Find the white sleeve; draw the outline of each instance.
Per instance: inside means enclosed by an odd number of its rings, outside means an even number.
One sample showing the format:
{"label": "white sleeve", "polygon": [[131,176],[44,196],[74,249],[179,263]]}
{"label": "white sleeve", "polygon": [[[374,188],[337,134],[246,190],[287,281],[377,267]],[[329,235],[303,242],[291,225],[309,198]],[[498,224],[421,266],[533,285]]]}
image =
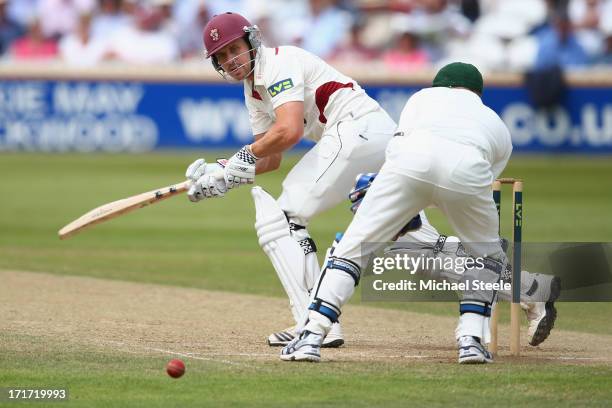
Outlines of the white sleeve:
{"label": "white sleeve", "polygon": [[273,110],[285,103],[295,101],[304,101],[304,71],[302,66],[297,58],[286,50],[282,50],[278,55],[272,56],[264,74],[264,79],[266,90],[272,99]]}
{"label": "white sleeve", "polygon": [[503,122],[502,123],[500,118],[501,125],[500,123],[499,138],[500,142],[499,147],[496,152],[495,161],[492,165],[492,171],[495,178],[499,178],[501,174],[506,166],[510,158],[513,149],[512,145],[510,132]]}
{"label": "white sleeve", "polygon": [[273,124],[273,120],[266,111],[259,107],[254,103],[250,102],[247,98],[247,107],[249,114],[249,119],[253,135],[256,135],[267,132]]}
{"label": "white sleeve", "polygon": [[255,99],[254,92],[251,87],[251,86],[246,83],[244,85],[244,98],[246,107],[248,111],[251,130],[253,135],[256,135],[267,132],[274,122],[267,109],[264,102],[259,99]]}
{"label": "white sleeve", "polygon": [[398,131],[404,132],[406,136],[413,130],[418,116],[417,111],[417,107],[418,103],[416,101],[418,93],[412,95],[407,101],[401,113],[398,125]]}

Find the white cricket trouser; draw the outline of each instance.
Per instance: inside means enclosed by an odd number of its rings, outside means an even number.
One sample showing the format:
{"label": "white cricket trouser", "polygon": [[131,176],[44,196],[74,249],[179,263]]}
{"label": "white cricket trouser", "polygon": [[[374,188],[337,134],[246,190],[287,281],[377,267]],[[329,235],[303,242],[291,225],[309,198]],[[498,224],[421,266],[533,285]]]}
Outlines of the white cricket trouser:
{"label": "white cricket trouser", "polygon": [[[476,170],[491,171],[482,167],[483,158],[478,149],[442,140],[433,149],[421,153],[410,149],[411,137],[398,137],[388,144],[386,161],[364,198],[360,207],[333,254],[334,258],[341,260],[338,268],[331,267],[325,270],[316,288],[315,299],[329,311],[327,317],[339,314],[340,309],[353,294],[355,285],[355,276],[360,268],[364,267],[375,246],[361,244],[389,242],[411,218],[430,205],[435,205],[444,213],[466,249],[473,257],[487,257],[505,262],[505,255],[499,242],[497,212],[489,185],[478,189],[472,185],[468,193],[440,187],[459,178],[464,179]],[[483,311],[478,317],[470,313],[461,316],[456,336],[469,335],[484,338],[487,331],[485,318],[494,299],[494,291],[475,292],[467,291],[462,294],[462,302],[472,302]],[[327,331],[329,322],[320,319],[317,313],[310,312],[306,330],[316,332]],[[486,269],[472,271],[474,278],[484,282],[498,282],[500,275]],[[479,179],[481,175],[477,173],[473,179]],[[354,264],[358,268],[351,268],[350,263]]]}
{"label": "white cricket trouser", "polygon": [[390,165],[385,164],[373,183],[334,253],[335,257],[347,259],[362,267],[364,262],[370,254],[362,252],[362,243],[389,242],[408,221],[421,210],[431,205],[438,207],[446,216],[449,222],[468,252],[474,256],[487,256],[496,259],[501,259],[502,250],[499,244],[497,211],[489,189],[484,189],[481,194],[467,194],[453,191],[438,187],[428,182],[415,179],[399,172]]}
{"label": "white cricket trouser", "polygon": [[377,172],[385,161],[385,149],[396,128],[396,124],[384,110],[380,109],[356,119],[343,120],[330,127],[315,146],[305,154],[289,173],[283,182],[283,190],[278,200],[280,206],[292,222],[305,227],[312,217],[347,200],[348,194],[354,185],[356,177],[359,173]]}
{"label": "white cricket trouser", "polygon": [[[381,108],[357,118],[350,116],[343,120],[329,126],[319,142],[301,158],[283,181],[283,191],[277,201],[281,220],[286,216],[291,237],[295,243],[285,240],[266,245],[264,249],[270,258],[289,298],[291,310],[296,323],[302,322],[308,303],[310,292],[320,273],[320,269],[313,242],[306,227],[311,219],[318,214],[346,200],[358,174],[366,172],[377,172],[384,161],[385,149],[395,130],[396,124]],[[260,219],[256,225],[260,242],[268,242],[270,238],[270,229],[285,228],[282,224],[267,225],[267,219],[278,221],[278,216],[268,215],[270,209],[259,208]],[[304,259],[298,259],[301,247],[304,253]]]}

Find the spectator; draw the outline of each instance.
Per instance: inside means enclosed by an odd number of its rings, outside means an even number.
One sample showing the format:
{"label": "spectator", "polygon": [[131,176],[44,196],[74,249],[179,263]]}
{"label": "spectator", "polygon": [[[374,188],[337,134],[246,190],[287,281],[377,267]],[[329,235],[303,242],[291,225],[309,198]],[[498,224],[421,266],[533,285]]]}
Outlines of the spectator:
{"label": "spectator", "polygon": [[612,30],[604,33],[605,40],[604,45],[605,47],[601,56],[597,61],[598,64],[612,66]]}
{"label": "spectator", "polygon": [[198,0],[199,4],[194,17],[190,22],[185,21],[185,26],[181,29],[181,33],[177,38],[177,40],[180,51],[182,57],[186,58],[203,55],[202,33],[206,24],[211,17],[208,11],[207,2],[206,0]]}
{"label": "spectator", "polygon": [[247,14],[253,22],[259,26],[267,46],[274,46],[296,44],[300,43],[309,34],[305,34],[311,23],[311,15],[309,2],[305,0],[250,0],[248,3]]}
{"label": "spectator", "polygon": [[22,37],[14,42],[11,48],[11,57],[16,60],[43,60],[56,58],[58,53],[57,44],[55,40],[45,38],[42,32],[41,24],[37,18],[31,23],[25,36]]}
{"label": "spectator", "polygon": [[480,5],[479,0],[461,0],[460,3],[461,12],[466,18],[472,22],[474,22],[481,16]]}
{"label": "spectator", "polygon": [[175,17],[174,0],[149,0],[147,4],[150,8],[151,12],[159,16],[161,20],[159,24],[159,29],[172,37],[178,46],[180,39],[184,34],[185,26],[180,23]]}
{"label": "spectator", "polygon": [[134,17],[136,14],[139,8],[139,0],[122,0],[121,5],[121,11],[130,18],[130,22],[134,24]]}
{"label": "spectator", "polygon": [[73,32],[76,28],[80,14],[92,13],[96,7],[95,0],[40,0],[38,7],[38,13],[43,35],[47,37],[59,38],[61,36]]}
{"label": "spectator", "polygon": [[564,69],[584,67],[589,61],[587,54],[578,41],[572,30],[571,23],[567,14],[562,11],[557,11],[552,13],[549,24],[537,33],[536,38],[538,45],[538,50],[535,62],[534,69],[539,71],[558,66]]}
{"label": "spectator", "polygon": [[91,24],[91,34],[93,38],[110,38],[119,30],[124,28],[132,23],[130,15],[123,11],[123,0],[98,0],[98,12],[93,17]]}
{"label": "spectator", "polygon": [[599,64],[603,64],[612,66],[612,2],[608,2],[604,8],[604,12],[600,21],[600,30],[602,34],[603,38],[603,49],[601,54],[597,61]]}
{"label": "spectator", "polygon": [[568,7],[570,0],[546,0],[547,5],[551,13],[567,13]]}
{"label": "spectator", "polygon": [[178,45],[173,36],[163,29],[162,25],[165,20],[159,10],[147,9],[138,11],[137,13],[135,26],[129,26],[117,32],[110,41],[109,46],[109,50],[114,58],[128,63],[141,64],[162,64],[169,63],[175,60],[179,57],[179,50]]}
{"label": "spectator", "polygon": [[444,57],[447,43],[453,38],[466,36],[470,33],[471,23],[460,11],[457,7],[449,7],[448,0],[420,0],[410,16],[411,24],[414,30],[420,33],[423,47],[426,48],[431,59],[437,61]]}
{"label": "spectator", "polygon": [[104,59],[107,49],[105,40],[98,38],[92,38],[90,33],[91,27],[92,15],[86,14],[80,17],[77,29],[75,33],[64,36],[59,43],[59,49],[61,58],[67,63],[71,65],[87,67],[95,65]]}
{"label": "spectator", "polygon": [[578,41],[588,54],[592,57],[596,57],[603,52],[603,35],[599,29],[600,17],[603,12],[603,1],[597,0],[570,0],[568,12]]}
{"label": "spectator", "polygon": [[407,29],[398,34],[393,48],[384,53],[383,60],[385,66],[392,70],[403,71],[412,71],[427,68],[430,62],[426,51],[420,46],[420,39],[417,33],[411,31]]}
{"label": "spectator", "polygon": [[434,24],[430,29],[438,31],[450,31],[462,35],[468,32],[471,25],[469,20],[461,13],[461,9],[455,5],[451,5],[448,0],[421,0],[417,2],[413,12],[414,16],[418,17],[430,24]]}
{"label": "spectator", "polygon": [[0,0],[0,55],[4,54],[10,47],[15,40],[23,35],[23,31],[19,25],[8,15],[7,10],[7,0]]}
{"label": "spectator", "polygon": [[600,0],[571,0],[568,8],[569,16],[573,24],[575,29],[592,29],[597,30],[599,25],[599,16],[601,12],[601,7],[602,5]]}
{"label": "spectator", "polygon": [[11,20],[18,24],[24,31],[37,16],[38,10],[38,4],[39,0],[7,0],[7,12]]}
{"label": "spectator", "polygon": [[244,0],[215,0],[210,2],[209,6],[211,14],[215,15],[227,12],[234,12],[243,15],[249,15],[249,11],[248,1]]}
{"label": "spectator", "polygon": [[547,9],[545,3],[541,0],[514,0],[488,4],[489,10],[475,24],[469,39],[463,48],[468,50],[471,62],[486,71],[523,71],[533,66],[537,50],[536,40],[528,34],[535,28],[542,25],[546,20]]}
{"label": "spectator", "polygon": [[174,35],[178,37],[183,28],[179,26],[179,22],[174,20],[174,0],[150,0],[148,5],[152,6],[153,10],[161,15],[162,21],[161,25],[163,29]]}
{"label": "spectator", "polygon": [[173,3],[173,13],[178,24],[182,26],[187,26],[192,23],[196,14],[198,9],[200,8],[200,4],[206,4],[210,1],[204,0],[175,0]]}
{"label": "spectator", "polygon": [[356,61],[361,62],[371,61],[375,58],[377,53],[372,49],[364,45],[361,40],[361,36],[364,26],[362,21],[358,22],[355,22],[351,27],[348,37],[345,42],[340,44],[332,54],[329,59],[335,63],[335,64],[346,65],[354,64]]}
{"label": "spectator", "polygon": [[521,35],[524,33],[512,32],[523,26],[519,31],[526,33],[545,23],[547,16],[547,5],[541,0],[513,0],[511,1],[500,1],[494,4],[488,3],[489,10],[487,13],[483,13],[482,17],[476,22],[475,30],[482,32],[481,26],[490,33],[497,36],[505,31],[504,27],[508,28],[513,25],[515,29],[511,29],[505,33],[511,35],[501,35],[509,40],[517,38],[515,35]]}
{"label": "spectator", "polygon": [[265,45],[269,47],[275,47],[283,45],[290,44],[291,42],[286,43],[281,40],[282,36],[280,37],[278,36],[279,32],[278,27],[274,23],[273,19],[273,15],[268,8],[264,6],[258,13],[250,14],[252,17],[252,21],[260,28],[262,35],[262,40]]}
{"label": "spectator", "polygon": [[305,29],[301,44],[302,48],[315,54],[322,58],[328,58],[346,36],[349,31],[351,23],[351,18],[349,14],[337,6],[335,0],[309,0],[311,14],[310,25]]}
{"label": "spectator", "polygon": [[414,4],[420,0],[388,0],[384,1],[376,0],[357,0],[358,7],[362,12],[369,13],[390,12],[394,12],[409,13],[413,8]]}

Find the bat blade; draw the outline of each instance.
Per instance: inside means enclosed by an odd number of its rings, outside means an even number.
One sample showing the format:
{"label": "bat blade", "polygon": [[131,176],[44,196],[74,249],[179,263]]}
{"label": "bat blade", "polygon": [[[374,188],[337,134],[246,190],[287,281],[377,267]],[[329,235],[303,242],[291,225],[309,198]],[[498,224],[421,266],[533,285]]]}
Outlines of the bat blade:
{"label": "bat blade", "polygon": [[66,239],[85,229],[106,221],[128,213],[138,209],[174,196],[188,190],[190,185],[189,180],[181,183],[164,187],[108,203],[93,209],[60,229],[58,233],[60,239]]}

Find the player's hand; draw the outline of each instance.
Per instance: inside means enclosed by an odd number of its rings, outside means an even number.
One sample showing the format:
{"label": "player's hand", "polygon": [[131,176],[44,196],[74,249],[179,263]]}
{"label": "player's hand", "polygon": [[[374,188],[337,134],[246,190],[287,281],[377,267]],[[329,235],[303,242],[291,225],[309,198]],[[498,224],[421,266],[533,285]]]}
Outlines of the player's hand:
{"label": "player's hand", "polygon": [[205,174],[206,170],[207,163],[206,163],[205,159],[201,158],[190,164],[186,171],[185,175],[187,179],[191,180],[192,182],[196,182],[199,178]]}
{"label": "player's hand", "polygon": [[227,191],[224,179],[219,177],[215,177],[215,175],[223,174],[223,167],[224,159],[212,164],[206,163],[204,159],[198,159],[191,164],[186,171],[186,178],[191,180],[192,184],[187,194],[189,199],[193,202],[199,201],[205,198],[218,197],[224,196]]}
{"label": "player's hand", "polygon": [[227,189],[224,178],[218,176],[218,171],[222,169],[220,165],[217,170],[209,174],[205,174],[198,179],[190,188],[187,193],[189,198],[192,202],[197,202],[205,198],[221,197],[225,196]]}
{"label": "player's hand", "polygon": [[228,160],[225,168],[224,177],[227,188],[230,189],[237,187],[243,184],[250,184],[254,183],[256,163],[258,159],[251,151],[248,145],[242,148]]}

